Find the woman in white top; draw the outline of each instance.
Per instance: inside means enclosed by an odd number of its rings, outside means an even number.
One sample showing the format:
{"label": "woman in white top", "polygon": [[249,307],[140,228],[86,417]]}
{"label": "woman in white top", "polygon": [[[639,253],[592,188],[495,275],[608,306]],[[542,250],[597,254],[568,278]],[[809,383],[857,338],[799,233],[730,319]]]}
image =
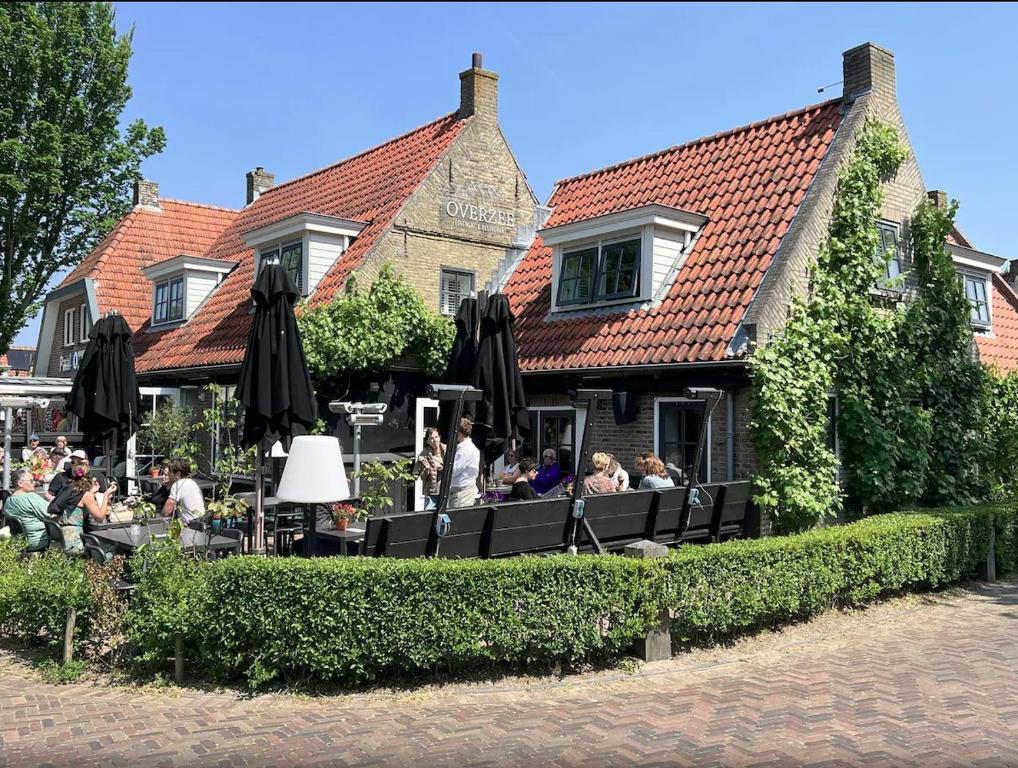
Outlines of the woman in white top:
{"label": "woman in white top", "polygon": [[497,479],[507,485],[512,485],[521,475],[517,453],[515,450],[510,450],[506,453],[504,470],[498,474]]}
{"label": "woman in white top", "polygon": [[186,459],[174,458],[168,464],[168,473],[171,484],[168,498],[164,506],[163,514],[168,517],[177,516],[186,524],[203,517],[205,513],[204,500],[200,489],[195,481],[189,477],[190,473],[190,465]]}

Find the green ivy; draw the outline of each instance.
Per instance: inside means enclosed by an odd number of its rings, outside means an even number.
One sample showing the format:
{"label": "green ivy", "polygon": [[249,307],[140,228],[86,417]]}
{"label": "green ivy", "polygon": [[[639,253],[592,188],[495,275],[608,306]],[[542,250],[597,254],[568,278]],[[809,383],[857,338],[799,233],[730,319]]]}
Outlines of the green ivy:
{"label": "green ivy", "polygon": [[366,292],[359,289],[354,277],[348,278],[346,290],[327,304],[303,306],[298,321],[310,372],[317,383],[331,382],[344,373],[378,373],[386,370],[408,355],[416,356],[429,376],[438,376],[444,371],[454,336],[454,327],[449,319],[429,310],[414,287],[388,264],[382,267],[378,277]]}

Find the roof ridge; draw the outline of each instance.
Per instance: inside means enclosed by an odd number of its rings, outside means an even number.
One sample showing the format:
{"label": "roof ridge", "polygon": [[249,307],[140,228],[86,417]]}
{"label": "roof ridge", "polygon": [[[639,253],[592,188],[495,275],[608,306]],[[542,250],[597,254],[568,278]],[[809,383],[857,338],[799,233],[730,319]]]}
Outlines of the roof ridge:
{"label": "roof ridge", "polygon": [[791,118],[809,111],[819,109],[843,101],[843,97],[837,97],[826,101],[813,104],[781,114],[772,116],[747,124],[715,133],[629,159],[617,162],[601,168],[561,179],[555,182],[555,190],[560,185],[606,172],[672,152],[690,148],[699,144],[717,140],[738,133],[762,126],[775,121]]}
{"label": "roof ridge", "polygon": [[243,209],[239,208],[232,208],[215,204],[198,202],[172,198],[167,198],[159,197],[159,203],[165,202],[223,211],[233,213],[238,213]]}
{"label": "roof ridge", "polygon": [[1005,297],[1012,305],[1017,312],[1018,310],[1018,291],[1005,280],[1004,276],[997,272],[992,272],[993,283],[1004,293]]}
{"label": "roof ridge", "polygon": [[[385,147],[455,116],[459,112],[456,110],[416,127],[397,136],[345,158],[272,187],[263,193],[262,197],[276,193],[276,191],[293,184],[331,170]],[[471,118],[460,118],[467,121]]]}

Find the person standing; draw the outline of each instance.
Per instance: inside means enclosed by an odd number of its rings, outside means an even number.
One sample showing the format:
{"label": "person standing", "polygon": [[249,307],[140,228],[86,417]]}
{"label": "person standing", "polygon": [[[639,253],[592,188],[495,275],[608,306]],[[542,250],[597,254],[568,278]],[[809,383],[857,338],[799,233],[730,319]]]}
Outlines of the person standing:
{"label": "person standing", "polygon": [[473,506],[479,494],[477,482],[480,465],[480,453],[478,449],[470,438],[473,426],[472,422],[466,418],[461,418],[456,435],[457,447],[452,473],[449,508],[456,508]]}
{"label": "person standing", "polygon": [[441,445],[439,430],[434,427],[428,427],[425,432],[424,447],[417,459],[413,474],[422,479],[423,491],[425,498],[425,510],[436,509],[441,485],[441,475],[443,468],[445,446]]}

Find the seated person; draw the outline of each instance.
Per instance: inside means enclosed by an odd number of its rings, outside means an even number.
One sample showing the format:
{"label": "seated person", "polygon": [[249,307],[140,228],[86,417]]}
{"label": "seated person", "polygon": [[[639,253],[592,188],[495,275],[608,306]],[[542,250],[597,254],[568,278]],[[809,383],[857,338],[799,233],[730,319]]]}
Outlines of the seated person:
{"label": "seated person", "polygon": [[99,492],[99,481],[89,475],[87,463],[78,462],[72,468],[72,479],[64,484],[59,494],[51,503],[49,508],[51,512],[56,508],[59,512],[59,521],[63,538],[63,545],[65,554],[81,554],[84,548],[80,538],[86,519],[91,522],[105,522],[113,496],[117,488],[116,483],[109,484],[105,493]]}
{"label": "seated person", "polygon": [[191,471],[190,464],[186,459],[174,458],[168,464],[168,476],[171,482],[168,498],[163,507],[163,514],[168,517],[177,516],[186,525],[202,518],[205,514],[205,507],[202,493],[196,482],[190,477]]}
{"label": "seated person", "polygon": [[33,433],[29,439],[29,445],[23,448],[21,452],[21,460],[24,462],[29,462],[34,451],[40,447],[40,440],[37,434]]}
{"label": "seated person", "polygon": [[107,482],[102,472],[92,470],[89,466],[88,456],[84,451],[79,449],[72,452],[67,461],[66,469],[55,474],[49,484],[49,493],[51,499],[55,498],[67,483],[73,479],[75,467],[84,467],[86,475],[98,483],[100,493],[105,493],[107,489]]}
{"label": "seated person", "polygon": [[555,450],[549,448],[542,453],[543,467],[538,471],[534,480],[530,481],[530,485],[538,495],[543,495],[559,484],[561,480],[561,471],[557,462],[557,458]]}
{"label": "seated person", "polygon": [[640,461],[640,465],[644,474],[639,484],[639,489],[652,489],[674,487],[675,484],[665,467],[664,463],[654,454],[650,453],[644,455]]}
{"label": "seated person", "polygon": [[40,495],[34,492],[35,484],[31,471],[23,467],[14,471],[11,479],[16,490],[4,504],[4,511],[7,516],[18,520],[28,540],[28,549],[32,551],[44,549],[50,544],[44,521],[51,518],[47,511],[48,503]]}
{"label": "seated person", "polygon": [[517,453],[515,450],[510,450],[506,453],[505,464],[505,468],[498,474],[496,479],[506,484],[514,484],[521,475]]}
{"label": "seated person", "polygon": [[609,453],[608,455],[610,463],[606,473],[612,478],[616,485],[616,490],[623,491],[630,489],[630,480],[629,473],[623,468],[614,455]]}
{"label": "seated person", "polygon": [[62,473],[69,465],[69,460],[64,450],[59,448],[55,448],[50,451],[49,458],[51,470],[54,474]]}
{"label": "seated person", "polygon": [[583,489],[585,495],[592,495],[616,492],[617,487],[613,479],[607,472],[610,462],[608,454],[601,452],[595,452],[591,458],[595,472],[584,479]]}
{"label": "seated person", "polygon": [[517,479],[513,482],[512,489],[508,495],[507,500],[517,501],[522,500],[532,500],[538,498],[532,486],[532,482],[538,475],[536,458],[532,457],[527,457],[519,461]]}

